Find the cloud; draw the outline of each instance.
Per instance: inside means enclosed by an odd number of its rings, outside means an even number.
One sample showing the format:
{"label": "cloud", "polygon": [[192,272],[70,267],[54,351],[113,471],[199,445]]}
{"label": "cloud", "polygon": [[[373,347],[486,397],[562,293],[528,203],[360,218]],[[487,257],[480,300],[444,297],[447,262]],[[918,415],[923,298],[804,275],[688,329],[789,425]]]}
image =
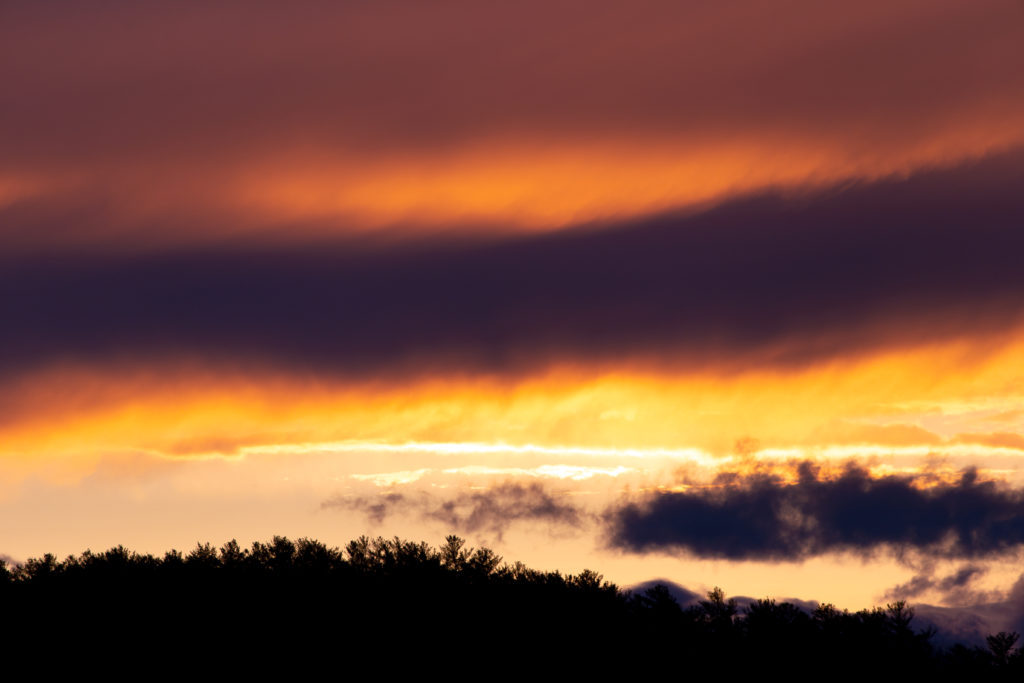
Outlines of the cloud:
{"label": "cloud", "polygon": [[[1011,631],[1024,632],[1024,574],[1021,574],[1007,591],[981,591],[967,595],[974,600],[963,600],[957,606],[947,607],[924,604],[915,605],[915,610],[919,621],[924,625],[934,625],[939,631],[935,642],[941,645],[951,645],[958,642],[986,647],[985,637],[1000,631]],[[956,578],[957,572],[951,578]]]}
{"label": "cloud", "polygon": [[889,589],[886,594],[891,599],[911,599],[929,591],[935,591],[943,594],[942,602],[947,604],[954,603],[964,604],[972,602],[980,602],[988,593],[983,594],[968,590],[973,581],[987,573],[988,568],[975,563],[969,563],[960,567],[952,573],[944,576],[936,576],[934,570],[930,569],[919,573],[906,582]]}
{"label": "cloud", "polygon": [[392,492],[370,497],[336,497],[322,503],[322,508],[340,508],[364,512],[368,519],[377,524],[381,523],[391,514],[409,506],[409,500],[406,495]]}
{"label": "cloud", "polygon": [[[540,150],[570,138],[585,145],[610,140],[621,149],[647,145],[655,157],[666,140],[678,140],[690,155],[709,145],[734,158],[738,147],[768,140],[783,160],[802,147],[820,167],[837,147],[843,162],[915,153],[935,161],[1013,142],[1024,105],[1016,71],[1021,13],[1012,3],[958,3],[953,0],[875,0],[840,9],[810,0],[797,0],[782,6],[756,2],[700,4],[647,0],[624,23],[619,6],[612,1],[530,0],[503,6],[456,0],[427,8],[408,1],[358,5],[307,0],[286,9],[267,1],[191,7],[186,12],[113,0],[84,12],[65,4],[58,14],[31,7],[4,8],[0,44],[20,58],[0,60],[1,149],[0,172],[57,178],[81,174],[129,197],[144,184],[148,200],[179,188],[224,190],[224,175],[297,163],[306,170],[352,159],[343,181],[358,182],[360,166],[371,174],[376,160],[417,154],[431,161],[464,147],[530,142]],[[669,195],[687,184],[659,180],[660,191]],[[325,174],[336,195],[347,184]]]}
{"label": "cloud", "polygon": [[677,552],[700,557],[739,560],[795,561],[830,552],[872,553],[883,550],[949,558],[984,558],[1012,551],[1024,544],[1024,492],[979,479],[974,470],[966,470],[955,483],[936,482],[925,474],[872,477],[866,470],[851,463],[838,477],[825,477],[808,461],[796,466],[796,482],[788,483],[775,473],[734,474],[713,486],[655,493],[613,507],[604,514],[611,546],[631,552]]}
{"label": "cloud", "polygon": [[863,424],[848,421],[836,420],[817,430],[814,435],[818,443],[847,444],[878,444],[890,446],[929,445],[936,445],[944,443],[942,438],[936,434],[915,425],[901,424],[885,425]]}
{"label": "cloud", "polygon": [[970,433],[958,434],[953,440],[954,443],[970,444],[977,444],[992,447],[1024,450],[1024,438],[1021,434],[1010,432],[997,432],[993,433]]}
{"label": "cloud", "polygon": [[660,578],[656,578],[625,587],[632,593],[638,595],[642,594],[649,590],[664,587],[672,597],[681,606],[686,607],[694,605],[703,598],[702,594],[693,591],[682,585],[668,579]]}
{"label": "cloud", "polygon": [[1011,410],[1007,411],[1002,411],[983,419],[987,422],[1004,423],[1010,423],[1019,422],[1024,416],[1024,410]]}
{"label": "cloud", "polygon": [[[1024,620],[1024,594],[1021,590],[1024,579],[1018,579],[1014,586],[1004,593],[992,592],[978,593],[978,601],[953,607],[941,606],[909,600],[914,613],[913,628],[919,632],[933,626],[937,631],[930,642],[938,647],[949,647],[959,644],[986,647],[985,636],[1001,631],[1021,630]],[[694,606],[705,595],[666,579],[652,579],[628,587],[635,595],[660,585],[665,587],[673,598],[683,607]],[[966,565],[950,575],[939,579],[939,583],[960,584],[982,574],[985,570],[972,565]],[[777,602],[788,602],[810,614],[821,604],[816,600],[776,597]],[[731,596],[743,613],[757,598],[745,596]],[[887,599],[906,599],[913,596],[891,594]]]}
{"label": "cloud", "polygon": [[508,374],[562,362],[619,363],[633,358],[689,367],[793,366],[882,348],[1005,331],[1020,323],[1024,276],[1016,256],[1024,251],[1024,233],[1013,228],[1024,222],[1024,151],[949,171],[795,197],[774,195],[739,200],[698,215],[671,215],[591,229],[533,236],[423,240],[391,245],[341,241],[313,246],[215,247],[131,255],[72,253],[0,260],[0,316],[8,333],[0,337],[0,376],[58,362],[99,363],[130,359],[201,358],[230,367],[261,364],[347,376],[446,372]]}
{"label": "cloud", "polygon": [[[225,151],[265,138],[292,140],[303,128],[327,142],[351,142],[357,151],[371,143],[440,144],[462,136],[547,128],[566,133],[643,125],[659,131],[749,122],[749,106],[758,104],[760,126],[798,132],[797,123],[817,121],[816,131],[843,129],[858,121],[870,130],[908,123],[915,114],[924,128],[973,102],[982,103],[1001,93],[1004,108],[1017,103],[1013,66],[997,58],[1014,46],[1021,13],[1006,3],[965,6],[949,1],[866,2],[843,12],[806,0],[779,7],[749,2],[726,7],[648,0],[625,24],[612,1],[530,0],[510,6],[482,6],[469,0],[456,0],[428,9],[406,2],[357,7],[313,0],[285,11],[271,2],[245,2],[245,25],[237,22],[237,8],[197,6],[184,13],[114,1],[84,13],[68,7],[57,16],[28,6],[6,10],[0,37],[26,60],[3,63],[3,75],[12,83],[10,120],[32,128],[54,123],[31,118],[84,92],[70,130],[52,129],[49,139],[36,140],[36,155],[123,154],[134,144],[172,138],[191,150],[203,142]],[[33,146],[11,135],[16,162]],[[165,141],[160,151],[175,152],[175,144]],[[578,20],[583,7],[590,11],[586,23]],[[182,99],[196,109],[182,110]]]}
{"label": "cloud", "polygon": [[412,494],[388,492],[376,496],[336,497],[323,503],[324,508],[338,508],[363,512],[373,522],[380,523],[392,515],[414,514],[422,519],[443,523],[449,530],[468,533],[481,532],[494,534],[499,540],[511,525],[522,522],[547,524],[551,527],[580,528],[589,520],[589,515],[578,507],[565,501],[538,483],[519,484],[509,482],[483,490],[460,492],[449,498],[443,498],[423,492]]}

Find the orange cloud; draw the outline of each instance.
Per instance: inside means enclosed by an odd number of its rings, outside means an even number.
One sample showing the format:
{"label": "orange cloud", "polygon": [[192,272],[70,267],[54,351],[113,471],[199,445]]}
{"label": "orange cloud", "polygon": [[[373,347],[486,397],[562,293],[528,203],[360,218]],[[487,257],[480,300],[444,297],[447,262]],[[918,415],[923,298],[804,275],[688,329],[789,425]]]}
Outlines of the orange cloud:
{"label": "orange cloud", "polygon": [[989,446],[1024,450],[1024,435],[1016,433],[1002,432],[997,432],[993,433],[980,433],[960,434],[953,440],[957,443],[970,444],[977,444]]}
{"label": "orange cloud", "polygon": [[790,456],[835,453],[837,457],[901,452],[901,444],[914,446],[906,453],[918,458],[949,448],[964,458],[975,452],[980,459],[990,448],[1017,448],[1020,444],[991,439],[945,445],[919,426],[872,427],[861,422],[900,416],[902,403],[917,401],[952,406],[978,397],[1011,405],[1018,400],[1005,368],[1023,367],[1024,347],[1018,342],[982,357],[969,341],[910,351],[883,352],[857,361],[837,360],[798,370],[776,371],[662,373],[643,368],[566,366],[540,374],[500,378],[441,376],[404,382],[398,380],[357,382],[288,374],[274,369],[236,374],[201,365],[163,364],[82,368],[59,366],[4,384],[0,396],[4,419],[0,426],[1,457],[8,462],[83,461],[107,453],[140,451],[169,457],[193,455],[234,456],[256,447],[274,446],[286,454],[296,445],[347,442],[505,444],[607,450],[602,461],[631,460],[630,449],[656,456],[660,449],[691,449],[708,454],[729,455],[739,437],[753,437],[764,455],[780,448]]}
{"label": "orange cloud", "polygon": [[244,28],[231,5],[171,11],[122,2],[56,15],[26,6],[5,14],[0,43],[19,57],[1,62],[0,205],[19,205],[44,195],[50,204],[83,202],[105,219],[91,230],[22,230],[1,235],[7,246],[182,244],[227,237],[291,239],[385,228],[388,233],[480,228],[481,224],[538,230],[689,205],[766,187],[818,185],[848,178],[871,178],[974,158],[1024,143],[1019,122],[1024,114],[1024,89],[1019,78],[1021,10],[1017,3],[904,0],[863,2],[841,10],[809,0],[779,5],[757,1],[709,6],[650,0],[623,16],[616,2],[531,1],[503,7],[453,0],[426,10],[409,2],[359,5],[307,2],[302,12],[265,2],[244,3]]}

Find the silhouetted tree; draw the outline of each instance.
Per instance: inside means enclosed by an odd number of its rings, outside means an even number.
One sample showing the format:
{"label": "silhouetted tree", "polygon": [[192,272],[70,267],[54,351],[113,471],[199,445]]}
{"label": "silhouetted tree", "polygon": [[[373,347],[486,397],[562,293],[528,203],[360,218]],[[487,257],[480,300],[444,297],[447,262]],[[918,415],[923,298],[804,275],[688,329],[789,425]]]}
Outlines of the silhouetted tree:
{"label": "silhouetted tree", "polygon": [[1020,636],[1017,632],[1001,632],[996,634],[987,636],[986,640],[989,650],[994,661],[997,666],[1006,666],[1009,662],[1015,646]]}
{"label": "silhouetted tree", "polygon": [[[791,603],[757,599],[741,612],[718,586],[694,605],[683,609],[663,584],[634,595],[626,593],[592,569],[573,575],[532,569],[519,562],[501,565],[502,558],[488,548],[468,549],[465,540],[451,534],[438,549],[422,542],[361,536],[339,549],[305,537],[295,541],[279,536],[244,549],[233,539],[218,549],[202,542],[185,555],[173,549],[160,557],[135,553],[120,545],[103,552],[87,551],[59,562],[51,553],[10,568],[0,561],[0,581],[5,621],[27,637],[44,632],[53,647],[73,641],[94,650],[114,641],[125,651],[144,653],[149,661],[170,657],[186,636],[190,647],[208,652],[237,651],[293,657],[311,651],[327,652],[340,648],[359,656],[402,648],[424,658],[456,642],[482,665],[513,651],[532,662],[573,654],[574,662],[593,662],[598,675],[618,669],[633,677],[657,673],[667,656],[687,662],[689,672],[721,674],[725,662],[730,673],[819,672],[840,662],[845,672],[858,675],[929,677],[940,671],[969,681],[995,671],[1012,679],[1024,666],[1016,632],[990,635],[987,649],[961,646],[938,652],[930,646],[931,631],[913,630],[914,612],[904,601],[854,613],[824,604],[809,612]],[[9,649],[17,638],[5,637]]]}
{"label": "silhouetted tree", "polygon": [[440,549],[440,557],[442,566],[448,569],[457,571],[462,569],[466,564],[470,551],[464,550],[465,540],[454,535],[450,535],[445,538],[445,542]]}

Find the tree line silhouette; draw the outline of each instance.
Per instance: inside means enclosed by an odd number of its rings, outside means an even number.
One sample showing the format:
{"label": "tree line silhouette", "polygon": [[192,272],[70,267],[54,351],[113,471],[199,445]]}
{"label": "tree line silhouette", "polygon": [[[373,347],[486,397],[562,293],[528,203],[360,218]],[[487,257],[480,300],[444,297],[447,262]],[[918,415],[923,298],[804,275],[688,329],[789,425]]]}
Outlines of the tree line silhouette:
{"label": "tree line silhouette", "polygon": [[526,670],[540,662],[559,662],[576,670],[639,672],[680,668],[692,674],[780,671],[794,677],[837,667],[859,675],[1020,676],[1024,663],[1016,632],[990,635],[987,648],[962,645],[942,649],[932,645],[933,630],[914,630],[912,609],[903,601],[854,613],[825,603],[812,611],[770,599],[757,600],[742,609],[718,587],[694,605],[682,606],[663,584],[638,592],[624,591],[589,569],[575,575],[532,569],[519,562],[509,563],[486,547],[472,548],[453,534],[437,549],[426,543],[362,536],[340,550],[315,540],[279,537],[244,548],[233,540],[218,548],[202,543],[186,554],[173,550],[161,557],[133,552],[121,546],[97,553],[89,551],[59,561],[51,553],[11,567],[0,561],[0,604],[3,610],[3,645],[10,653],[43,641],[85,654],[112,649],[143,662],[184,654],[214,657],[221,653],[274,653],[287,657],[313,653],[438,657],[441,652],[459,652],[459,665],[504,663],[506,670]]}

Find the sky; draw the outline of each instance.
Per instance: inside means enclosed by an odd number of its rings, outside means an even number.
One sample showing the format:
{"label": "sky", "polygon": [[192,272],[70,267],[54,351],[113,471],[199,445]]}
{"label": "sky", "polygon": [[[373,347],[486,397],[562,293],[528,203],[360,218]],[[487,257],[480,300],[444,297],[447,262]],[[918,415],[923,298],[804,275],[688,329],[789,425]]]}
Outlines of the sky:
{"label": "sky", "polygon": [[438,542],[449,532],[541,569],[595,569],[622,586],[659,578],[699,592],[720,584],[729,594],[817,600],[855,609],[900,599],[1012,624],[1024,614],[1024,268],[1024,5],[1017,0],[874,0],[842,5],[806,0],[589,0],[317,2],[14,2],[0,4],[0,333],[0,555],[12,561],[123,545],[146,552],[289,535],[340,545],[364,533]]}

